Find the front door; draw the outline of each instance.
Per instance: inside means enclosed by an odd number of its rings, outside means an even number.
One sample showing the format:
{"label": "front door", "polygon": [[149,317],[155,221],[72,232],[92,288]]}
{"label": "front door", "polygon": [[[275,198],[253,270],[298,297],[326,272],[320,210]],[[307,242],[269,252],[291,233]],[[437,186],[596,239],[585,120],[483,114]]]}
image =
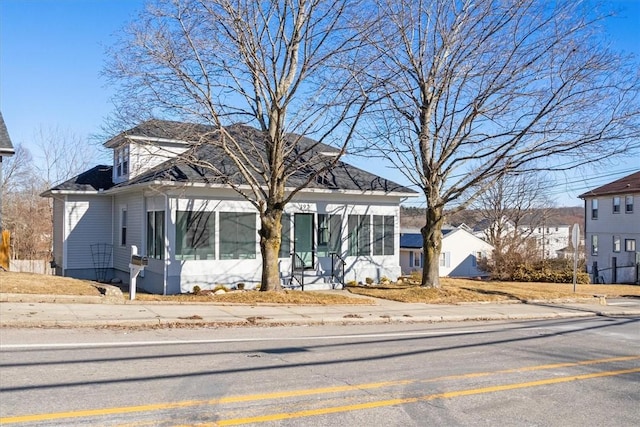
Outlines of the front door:
{"label": "front door", "polygon": [[315,268],[314,263],[313,248],[314,244],[313,237],[313,214],[304,214],[296,213],[294,217],[294,248],[295,252],[304,262],[306,268]]}

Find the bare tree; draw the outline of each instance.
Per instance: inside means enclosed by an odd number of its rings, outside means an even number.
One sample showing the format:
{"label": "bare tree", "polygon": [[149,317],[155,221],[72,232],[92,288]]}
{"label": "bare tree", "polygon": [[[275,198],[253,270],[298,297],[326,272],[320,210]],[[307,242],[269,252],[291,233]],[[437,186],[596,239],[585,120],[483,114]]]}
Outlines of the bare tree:
{"label": "bare tree", "polygon": [[44,190],[43,183],[35,167],[33,158],[29,150],[22,145],[15,145],[15,155],[7,159],[3,172],[2,188],[0,188],[0,197],[2,197],[2,228],[11,231],[11,258],[16,259],[33,259],[47,257],[51,248],[52,224],[50,201],[39,197],[39,193]]}
{"label": "bare tree", "polygon": [[49,257],[52,245],[52,199],[39,197],[41,193],[55,183],[68,179],[86,169],[98,152],[95,148],[70,131],[63,131],[56,127],[46,128],[40,126],[35,133],[32,141],[38,149],[38,156],[34,157],[29,149],[22,144],[16,145],[15,155],[7,159],[3,172],[2,186],[0,190],[2,201],[2,228],[11,230],[11,256],[15,259],[40,259]]}
{"label": "bare tree", "polygon": [[[313,0],[254,1],[248,0],[161,0],[150,4],[128,28],[112,52],[113,60],[107,67],[106,74],[121,86],[116,101],[118,116],[136,123],[145,118],[174,118],[209,125],[198,135],[185,135],[185,139],[199,145],[211,145],[223,150],[227,158],[231,160],[240,179],[223,180],[254,205],[260,216],[261,226],[259,231],[262,262],[261,290],[279,290],[278,254],[281,241],[281,219],[284,207],[298,192],[335,164],[344,151],[367,101],[367,93],[355,79],[363,65],[359,60],[357,33],[361,10],[357,1]],[[240,142],[224,127],[234,123],[250,124],[258,128],[264,136],[248,145]],[[320,153],[317,145],[302,136],[313,136],[316,141],[336,146],[335,156],[329,158]],[[197,156],[189,159],[194,165],[219,173],[218,167]]]}
{"label": "bare tree", "polygon": [[606,49],[597,31],[605,15],[594,9],[592,2],[565,0],[550,3],[534,0],[427,0],[377,0],[378,25],[369,40],[378,58],[370,71],[373,77],[383,83],[385,99],[371,117],[372,141],[379,141],[378,147],[423,193],[426,200],[425,224],[422,230],[425,257],[422,286],[439,287],[438,261],[441,249],[445,205],[450,213],[464,208],[506,173],[565,170],[600,160],[604,157],[637,151],[639,130],[639,77],[637,64]]}
{"label": "bare tree", "polygon": [[548,196],[548,189],[552,187],[549,182],[538,175],[530,173],[516,176],[504,176],[495,181],[492,186],[478,196],[471,206],[476,209],[486,226],[484,232],[486,240],[494,246],[491,262],[491,272],[493,277],[502,278],[513,267],[522,262],[537,260],[536,242],[530,239],[535,229],[546,225],[552,214],[552,204]]}
{"label": "bare tree", "polygon": [[8,157],[3,161],[4,165],[2,169],[2,181],[0,189],[0,196],[4,198],[10,193],[18,191],[27,187],[29,183],[33,178],[33,158],[30,151],[20,143],[15,146],[15,155]]}
{"label": "bare tree", "polygon": [[44,186],[48,187],[52,185],[68,179],[80,173],[88,168],[99,154],[97,148],[70,130],[64,130],[57,126],[45,127],[41,126],[34,132],[33,142],[38,149],[39,154],[35,159],[34,165]]}

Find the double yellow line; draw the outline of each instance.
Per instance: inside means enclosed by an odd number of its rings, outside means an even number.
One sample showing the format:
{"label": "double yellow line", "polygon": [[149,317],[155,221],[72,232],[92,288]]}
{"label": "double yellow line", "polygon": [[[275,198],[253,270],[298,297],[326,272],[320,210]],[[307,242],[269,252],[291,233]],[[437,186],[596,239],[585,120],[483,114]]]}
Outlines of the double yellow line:
{"label": "double yellow line", "polygon": [[[381,388],[438,381],[480,377],[499,374],[533,371],[627,361],[640,359],[640,355],[628,356],[532,366],[494,371],[454,375],[422,380],[404,380],[286,391],[258,394],[232,396],[208,400],[194,400],[122,407],[15,416],[0,418],[0,424],[4,425],[14,423],[37,422],[64,419],[102,416],[176,409],[207,405],[214,405],[315,395]],[[439,399],[448,399],[458,397],[541,386],[597,378],[608,377],[640,372],[640,367],[576,375],[525,382],[454,391],[415,397],[392,399],[293,412],[279,413],[261,416],[220,420],[209,425],[222,426],[230,426],[250,423],[265,422],[330,414],[421,402]]]}

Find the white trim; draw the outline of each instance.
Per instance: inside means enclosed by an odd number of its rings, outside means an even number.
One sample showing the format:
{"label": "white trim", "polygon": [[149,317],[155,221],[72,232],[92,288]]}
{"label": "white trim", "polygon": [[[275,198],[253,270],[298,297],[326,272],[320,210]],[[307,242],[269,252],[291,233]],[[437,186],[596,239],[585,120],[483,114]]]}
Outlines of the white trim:
{"label": "white trim", "polygon": [[[370,195],[406,197],[421,197],[416,193],[409,193],[398,191],[386,192],[378,190],[365,191],[359,190],[324,189],[311,188],[307,187],[297,193],[300,194],[312,193],[335,194],[362,195]],[[110,193],[135,187],[142,186],[151,186],[153,185],[167,187],[174,187],[178,188],[182,187],[205,188],[216,188],[234,190],[231,186],[224,184],[187,183],[178,183],[170,181],[159,181],[155,180],[142,183],[133,184],[128,186],[113,188],[105,191],[105,193]],[[240,190],[252,191],[252,187],[247,185],[242,185],[237,187]],[[285,192],[290,192],[295,189],[286,186]],[[267,189],[267,187],[260,187],[263,189]]]}
{"label": "white trim", "polygon": [[68,196],[64,195],[63,214],[62,223],[63,228],[62,233],[62,242],[63,248],[62,246],[63,255],[62,276],[65,276],[65,272],[67,268],[68,264],[68,254],[67,256],[68,248],[68,238],[67,231],[68,233],[68,228],[67,224],[68,218],[67,210]]}
{"label": "white trim", "polygon": [[172,213],[169,202],[169,198],[167,194],[163,192],[164,196],[164,206],[165,210],[164,219],[164,250],[163,287],[163,295],[167,295],[168,267],[169,269],[170,260],[172,255],[169,251],[170,246],[169,241],[169,227],[168,225],[170,221]]}

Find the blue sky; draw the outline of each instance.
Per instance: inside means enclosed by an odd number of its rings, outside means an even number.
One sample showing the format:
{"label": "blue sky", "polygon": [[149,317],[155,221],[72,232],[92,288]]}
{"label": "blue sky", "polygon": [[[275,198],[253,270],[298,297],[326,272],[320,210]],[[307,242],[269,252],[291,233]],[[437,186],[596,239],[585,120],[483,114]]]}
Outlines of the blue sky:
{"label": "blue sky", "polygon": [[[0,0],[0,108],[14,144],[23,144],[33,150],[33,138],[38,128],[56,127],[86,138],[98,131],[112,107],[109,101],[112,92],[100,76],[105,60],[105,48],[111,45],[119,29],[134,17],[143,4],[143,0]],[[590,172],[582,176],[574,173],[559,181],[552,195],[556,197],[558,205],[575,206],[581,203],[576,197],[580,193],[640,169],[640,160],[629,158],[607,167],[607,171],[595,179]],[[611,3],[622,10],[620,16],[611,20],[607,28],[608,36],[615,47],[640,56],[640,0],[616,0]],[[404,182],[394,171],[377,168],[376,172],[388,178]],[[97,158],[96,163],[108,161],[104,158]]]}

